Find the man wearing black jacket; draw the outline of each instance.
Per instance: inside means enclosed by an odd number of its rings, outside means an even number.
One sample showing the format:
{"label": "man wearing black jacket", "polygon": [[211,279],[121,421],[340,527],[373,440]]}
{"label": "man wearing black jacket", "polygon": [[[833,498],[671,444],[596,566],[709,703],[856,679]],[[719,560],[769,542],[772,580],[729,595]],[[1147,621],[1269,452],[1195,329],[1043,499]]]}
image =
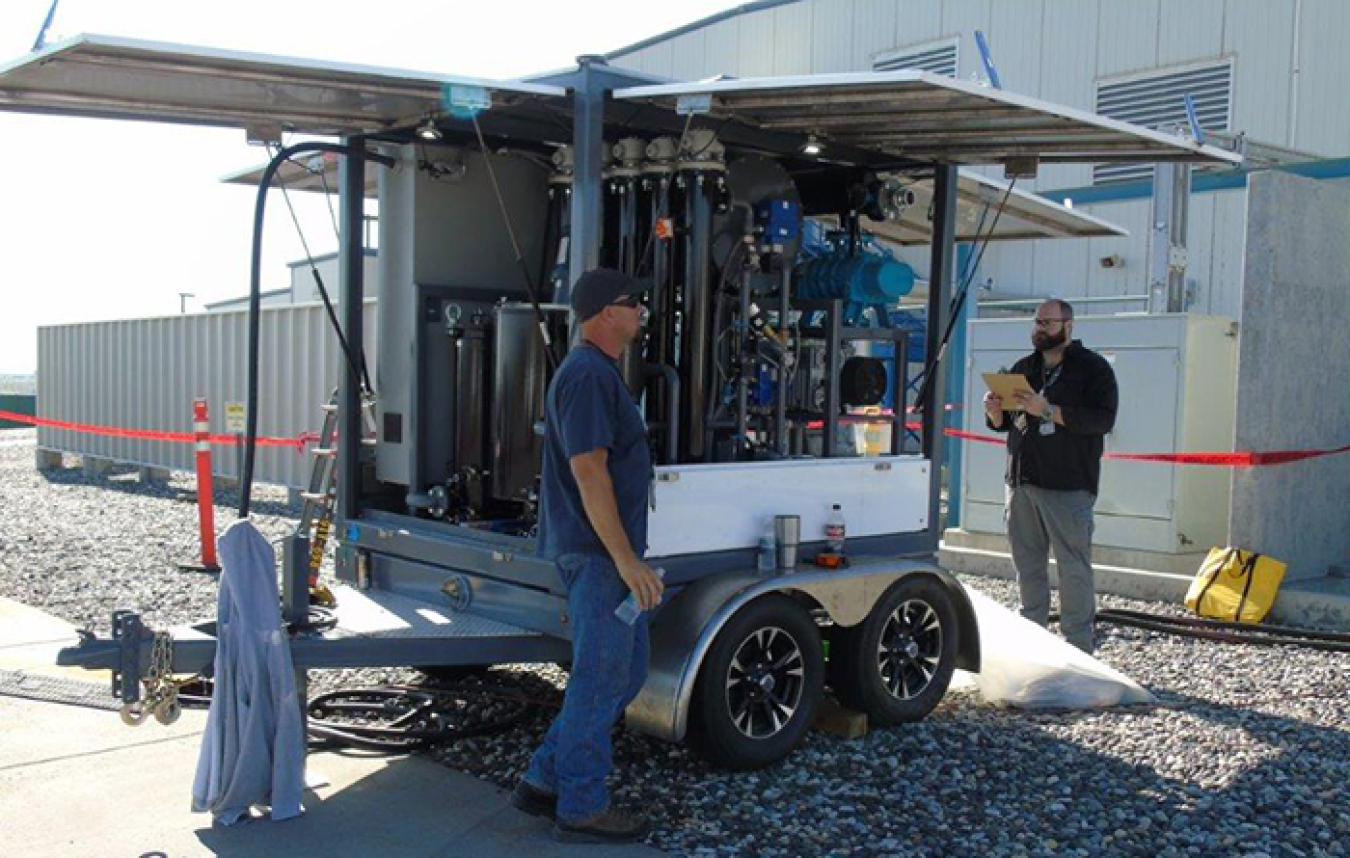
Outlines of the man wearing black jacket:
{"label": "man wearing black jacket", "polygon": [[1065,301],[1050,298],[1037,309],[1032,338],[1034,352],[1015,363],[1010,372],[1025,376],[1035,393],[1019,392],[1016,403],[1006,403],[990,392],[984,397],[987,425],[993,430],[1008,433],[1006,528],[1021,593],[1022,615],[1045,627],[1050,605],[1048,570],[1049,552],[1052,546],[1058,563],[1062,630],[1067,641],[1088,653],[1094,650],[1095,593],[1091,560],[1094,505],[1098,491],[1105,434],[1113,430],[1119,397],[1114,373],[1108,361],[1072,338],[1073,307]]}

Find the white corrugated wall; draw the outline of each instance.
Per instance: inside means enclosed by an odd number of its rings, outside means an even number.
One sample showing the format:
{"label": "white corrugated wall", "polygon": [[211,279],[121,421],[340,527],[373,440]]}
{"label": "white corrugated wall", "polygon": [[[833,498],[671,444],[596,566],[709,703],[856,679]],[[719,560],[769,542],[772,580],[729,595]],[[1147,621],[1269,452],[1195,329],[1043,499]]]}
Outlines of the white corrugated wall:
{"label": "white corrugated wall", "polygon": [[[192,432],[192,399],[204,396],[209,402],[212,433],[225,433],[224,410],[226,401],[246,402],[247,312],[227,312],[44,327],[38,333],[38,417],[110,428]],[[342,357],[322,304],[306,304],[264,309],[260,315],[259,435],[292,439],[322,426],[321,404],[327,401],[339,377]],[[39,428],[38,447],[160,469],[193,470],[192,444],[117,438],[67,430]],[[259,448],[255,468],[257,481],[297,487],[307,483],[313,458],[292,448]],[[374,299],[365,301],[364,320],[367,359],[373,379],[375,372],[375,304]],[[238,477],[237,459],[232,447],[213,447],[213,469],[218,475]]]}
{"label": "white corrugated wall", "polygon": [[[1350,156],[1350,102],[1340,91],[1350,72],[1350,55],[1342,44],[1350,30],[1350,4],[1341,0],[805,0],[727,19],[678,37],[672,64],[666,42],[615,59],[613,63],[686,80],[724,74],[742,77],[869,70],[877,53],[959,37],[959,76],[965,79],[983,71],[972,33],[978,28],[987,35],[1003,84],[1009,90],[1080,108],[1093,109],[1097,79],[1228,57],[1234,57],[1232,129],[1257,141],[1304,150],[1325,158]],[[1148,243],[1149,200],[1129,200],[1081,207],[1132,232],[1128,239],[1020,242],[990,246],[980,272],[1001,291],[1072,296],[1143,295]],[[1196,194],[1191,203],[1189,276],[1195,281],[1193,311],[1235,316],[1240,305],[1241,257],[1245,215],[1245,191]],[[1092,184],[1089,165],[1047,165],[1041,169],[1033,190],[1044,192]],[[1124,268],[1102,268],[1098,260],[1115,253],[1126,259]]]}

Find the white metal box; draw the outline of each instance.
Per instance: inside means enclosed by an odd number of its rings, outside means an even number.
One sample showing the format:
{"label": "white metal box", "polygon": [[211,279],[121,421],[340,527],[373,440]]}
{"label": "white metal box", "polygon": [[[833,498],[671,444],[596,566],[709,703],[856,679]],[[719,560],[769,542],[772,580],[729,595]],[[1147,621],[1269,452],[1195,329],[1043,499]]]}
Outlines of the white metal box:
{"label": "white metal box", "polygon": [[929,461],[914,455],[813,459],[765,462],[672,465],[657,468],[649,525],[649,559],[755,547],[768,521],[778,514],[800,515],[802,543],[822,541],[832,503],[841,505],[850,538],[921,532],[927,527],[929,504]]}
{"label": "white metal box", "polygon": [[[1230,319],[1189,314],[1081,317],[1075,322],[1074,337],[1112,362],[1121,398],[1115,429],[1106,437],[1106,452],[1156,453],[1231,450],[1234,440],[1237,325]],[[1095,545],[1167,553],[1195,552],[1227,543],[1230,476],[1225,467],[1116,460],[1104,460],[1096,510]],[[1030,352],[1030,318],[977,320],[971,323],[964,402],[958,422],[968,431],[987,434],[981,402],[985,391],[982,373],[1002,370]],[[970,531],[1004,533],[1004,481],[1006,453],[1002,446],[962,440],[961,527]]]}

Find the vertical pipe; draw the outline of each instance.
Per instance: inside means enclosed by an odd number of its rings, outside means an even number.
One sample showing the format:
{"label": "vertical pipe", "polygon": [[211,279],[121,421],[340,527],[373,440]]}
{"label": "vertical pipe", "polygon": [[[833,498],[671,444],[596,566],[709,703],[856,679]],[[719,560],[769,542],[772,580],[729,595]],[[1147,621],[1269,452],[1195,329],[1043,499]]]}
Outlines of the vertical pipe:
{"label": "vertical pipe", "polygon": [[843,301],[832,300],[827,314],[826,329],[826,390],[825,411],[823,425],[822,458],[835,457],[839,429],[841,353]]}
{"label": "vertical pipe", "polygon": [[681,433],[687,456],[681,457],[686,461],[702,461],[709,455],[705,445],[704,419],[709,394],[710,316],[712,297],[711,247],[713,182],[707,171],[689,171],[684,174],[685,190],[684,218],[685,222],[683,320],[681,363],[687,373],[684,383],[688,395],[682,396],[683,426]]}
{"label": "vertical pipe", "polygon": [[910,334],[906,332],[897,340],[892,340],[893,359],[892,364],[892,408],[893,414],[890,451],[892,455],[904,454],[908,436],[906,399],[908,364],[908,341]]}
{"label": "vertical pipe", "polygon": [[736,429],[738,445],[745,445],[748,438],[748,404],[750,380],[749,373],[754,366],[750,353],[752,342],[749,323],[751,286],[749,272],[747,271],[740,275],[740,287],[738,293],[739,333],[736,350],[738,366],[737,395],[737,422]]}
{"label": "vertical pipe", "polygon": [[[620,190],[618,204],[618,253],[619,267],[626,275],[635,276],[642,261],[636,257],[642,252],[636,240],[639,220],[637,193],[638,181],[635,177],[630,176],[613,180]],[[645,345],[649,332],[645,330],[639,332],[638,338],[627,348],[620,359],[621,373],[631,393],[636,397],[640,395],[645,382],[643,369]]]}
{"label": "vertical pipe", "polygon": [[[967,348],[969,323],[976,301],[974,294],[970,294],[962,304],[948,349],[951,370],[946,379],[946,402],[960,402],[964,395],[967,364]],[[960,507],[962,491],[963,454],[965,445],[946,445],[946,462],[948,473],[948,510],[947,527],[956,527],[960,525]],[[968,288],[973,290],[977,270],[967,271],[972,254],[972,246],[968,243],[962,243],[956,247],[956,269],[971,284]]]}
{"label": "vertical pipe", "polygon": [[[669,274],[669,239],[656,236],[658,221],[669,216],[669,197],[670,181],[667,175],[655,175],[648,178],[651,210],[649,228],[652,232],[643,240],[652,242],[651,272],[653,285],[651,296],[651,329],[649,336],[648,362],[657,366],[669,367],[675,364],[672,345],[675,322],[674,306]],[[664,426],[668,441],[678,436],[678,410],[672,407],[670,393],[666,386],[656,385],[651,388],[648,410],[649,419]],[[679,459],[677,448],[664,464],[673,464]]]}
{"label": "vertical pipe", "polygon": [[[353,355],[360,355],[363,350],[363,247],[365,175],[365,158],[360,139],[344,139],[350,150],[340,161],[340,234],[339,239],[340,289],[340,311],[347,341]],[[351,362],[345,362],[339,403],[338,502],[338,519],[343,522],[359,517],[359,473],[362,445],[362,396],[360,380]]]}
{"label": "vertical pipe", "polygon": [[936,167],[933,201],[934,208],[927,315],[926,352],[934,376],[927,385],[926,400],[917,404],[922,410],[922,452],[930,467],[930,485],[928,531],[935,552],[940,534],[939,510],[942,479],[943,428],[944,424],[945,360],[934,360],[941,348],[941,340],[948,321],[951,300],[954,253],[956,197],[958,178],[956,166]]}
{"label": "vertical pipe", "polygon": [[782,267],[779,297],[778,333],[783,339],[783,357],[779,365],[775,399],[775,449],[780,457],[787,457],[787,435],[786,404],[788,395],[786,365],[789,355],[787,340],[789,325],[790,303],[790,293],[792,270],[791,261],[784,257],[779,260]]}

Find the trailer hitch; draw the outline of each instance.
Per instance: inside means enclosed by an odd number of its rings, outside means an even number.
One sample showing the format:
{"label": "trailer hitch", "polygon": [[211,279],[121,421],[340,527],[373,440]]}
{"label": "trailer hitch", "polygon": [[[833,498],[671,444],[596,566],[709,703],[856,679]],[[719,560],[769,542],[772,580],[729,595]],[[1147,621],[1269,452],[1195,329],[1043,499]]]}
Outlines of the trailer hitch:
{"label": "trailer hitch", "polygon": [[[61,649],[57,656],[57,665],[81,667],[86,669],[111,671],[111,689],[113,695],[127,705],[139,701],[142,675],[142,644],[153,644],[154,634],[143,625],[139,614],[129,610],[115,610],[112,616],[112,639],[99,639],[88,629],[79,630],[79,642],[74,646]],[[148,662],[149,652],[144,658]]]}
{"label": "trailer hitch", "polygon": [[139,703],[147,679],[160,683],[175,674],[198,674],[208,670],[213,662],[216,642],[213,635],[192,627],[173,639],[165,632],[157,633],[145,626],[139,613],[128,610],[115,610],[112,615],[111,638],[103,639],[86,629],[79,630],[79,643],[59,650],[56,661],[57,665],[111,671],[111,694],[126,705]]}

